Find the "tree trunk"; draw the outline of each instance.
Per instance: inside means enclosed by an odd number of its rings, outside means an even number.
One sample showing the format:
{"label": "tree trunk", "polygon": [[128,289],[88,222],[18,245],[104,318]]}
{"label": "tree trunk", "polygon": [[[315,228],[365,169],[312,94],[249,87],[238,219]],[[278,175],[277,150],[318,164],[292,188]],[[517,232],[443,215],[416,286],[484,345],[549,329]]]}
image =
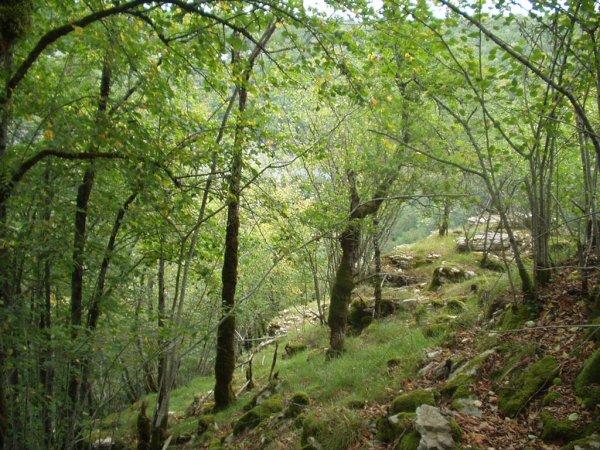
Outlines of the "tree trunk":
{"label": "tree trunk", "polygon": [[374,257],[375,272],[374,277],[374,298],[375,302],[374,307],[376,317],[382,317],[382,271],[381,252],[379,239],[380,237],[379,220],[374,218],[373,223],[375,229],[373,237]]}
{"label": "tree trunk", "polygon": [[330,347],[328,353],[329,357],[339,356],[343,350],[348,313],[348,309],[354,287],[355,270],[357,253],[360,237],[360,232],[359,225],[354,223],[350,223],[340,236],[340,243],[342,251],[341,259],[337,269],[331,292],[331,296],[328,320],[328,324],[330,328]]}
{"label": "tree trunk", "polygon": [[152,422],[152,432],[150,448],[153,450],[160,450],[165,437],[168,423],[168,409],[161,405],[169,404],[165,400],[165,396],[169,396],[170,390],[166,388],[169,383],[167,365],[168,362],[166,346],[167,342],[162,336],[162,332],[165,322],[165,303],[166,305],[164,276],[165,268],[165,261],[162,251],[159,258],[158,277],[158,303],[157,307],[158,321],[158,345],[159,351],[158,372],[159,388],[157,405]]}
{"label": "tree trunk", "polygon": [[450,201],[447,199],[444,204],[443,215],[439,226],[438,231],[439,236],[443,237],[448,235],[449,222],[450,206]]}
{"label": "tree trunk", "polygon": [[237,282],[238,261],[239,212],[240,193],[242,170],[242,153],[244,126],[244,114],[247,102],[247,93],[245,85],[239,88],[238,115],[236,126],[229,182],[228,202],[224,260],[222,271],[222,315],[217,332],[217,348],[215,366],[215,375],[216,381],[214,390],[215,408],[220,409],[226,408],[235,399],[231,384],[235,367],[235,316],[233,312]]}
{"label": "tree trunk", "polygon": [[[72,259],[73,263],[71,281],[71,303],[70,312],[71,339],[74,343],[79,337],[83,314],[83,291],[84,259],[89,201],[95,178],[95,171],[93,163],[90,163],[85,171],[82,182],[78,187],[74,228],[73,254]],[[79,412],[81,408],[82,364],[77,362],[81,355],[72,355],[72,359],[68,387],[68,413],[66,417],[68,422],[66,448],[79,447],[79,436],[81,427],[79,423]],[[97,123],[99,124],[107,105],[111,82],[111,73],[108,58],[103,62],[98,110]]]}

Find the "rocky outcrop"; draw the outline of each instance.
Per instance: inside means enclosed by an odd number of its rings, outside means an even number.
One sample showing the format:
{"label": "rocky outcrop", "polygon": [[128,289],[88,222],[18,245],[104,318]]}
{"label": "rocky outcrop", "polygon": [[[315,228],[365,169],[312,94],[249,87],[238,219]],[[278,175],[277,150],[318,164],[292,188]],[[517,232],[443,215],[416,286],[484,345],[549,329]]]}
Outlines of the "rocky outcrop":
{"label": "rocky outcrop", "polygon": [[485,233],[478,233],[468,239],[464,236],[462,236],[456,240],[457,248],[460,252],[473,251],[500,251],[504,249],[507,250],[510,248],[510,244],[508,236],[506,233],[489,232]]}
{"label": "rocky outcrop", "polygon": [[466,270],[463,268],[451,266],[441,266],[435,269],[434,269],[431,283],[430,284],[430,289],[433,290],[437,289],[443,285],[449,283],[458,283],[464,281],[473,277],[476,275],[474,272]]}

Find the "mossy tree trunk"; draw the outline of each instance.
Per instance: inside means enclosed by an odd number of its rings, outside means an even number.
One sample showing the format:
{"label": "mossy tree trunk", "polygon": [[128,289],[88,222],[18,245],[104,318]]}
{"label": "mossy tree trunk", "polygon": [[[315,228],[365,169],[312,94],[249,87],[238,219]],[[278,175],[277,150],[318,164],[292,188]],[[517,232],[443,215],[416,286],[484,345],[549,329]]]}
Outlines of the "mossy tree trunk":
{"label": "mossy tree trunk", "polygon": [[382,276],[382,270],[381,253],[380,244],[379,221],[376,217],[373,221],[374,229],[373,243],[375,271],[374,282],[374,295],[375,303],[374,308],[376,317],[382,317],[382,285],[383,281]]}
{"label": "mossy tree trunk", "polygon": [[440,237],[447,236],[448,234],[449,223],[450,205],[450,200],[446,198],[444,205],[442,218],[438,228],[438,233]]}
{"label": "mossy tree trunk", "polygon": [[170,390],[168,387],[169,380],[167,378],[167,362],[168,362],[166,345],[167,341],[162,336],[162,331],[165,325],[166,318],[165,313],[166,296],[165,295],[165,260],[161,249],[158,265],[158,297],[157,306],[158,346],[160,350],[158,364],[158,372],[157,377],[159,384],[157,406],[152,421],[150,447],[153,450],[160,450],[162,446],[168,423],[168,407],[164,406],[169,404],[165,400],[165,396],[169,394]]}
{"label": "mossy tree trunk", "polygon": [[[245,128],[245,119],[248,93],[247,89],[254,64],[273,34],[276,28],[276,23],[272,22],[264,32],[248,59],[239,63],[239,81],[237,85],[238,99],[238,114],[234,134],[233,152],[232,156],[229,179],[227,209],[227,221],[225,239],[225,248],[222,272],[222,316],[218,326],[216,348],[214,397],[216,410],[223,409],[230,405],[234,398],[232,383],[235,366],[235,330],[236,324],[234,312],[238,267],[238,245],[240,223],[239,210],[243,161],[243,152]],[[233,57],[234,67],[240,56],[234,53]]]}
{"label": "mossy tree trunk", "polygon": [[332,287],[328,320],[328,325],[330,329],[330,347],[328,353],[329,357],[339,356],[343,350],[349,305],[355,284],[355,275],[362,220],[369,216],[376,214],[386,195],[389,187],[395,178],[396,174],[381,181],[371,200],[361,203],[356,184],[355,172],[349,171],[347,175],[350,189],[350,208],[349,221],[346,227],[342,232],[339,239],[342,251],[342,255],[338,265]]}
{"label": "mossy tree trunk", "polygon": [[222,271],[222,315],[217,332],[217,348],[215,366],[215,377],[216,381],[214,391],[215,409],[224,409],[235,399],[231,384],[235,367],[235,316],[233,312],[237,282],[238,260],[238,241],[240,221],[239,214],[240,191],[242,170],[242,150],[243,114],[246,108],[247,100],[247,89],[243,86],[239,89],[238,118],[236,127],[229,185],[224,259]]}

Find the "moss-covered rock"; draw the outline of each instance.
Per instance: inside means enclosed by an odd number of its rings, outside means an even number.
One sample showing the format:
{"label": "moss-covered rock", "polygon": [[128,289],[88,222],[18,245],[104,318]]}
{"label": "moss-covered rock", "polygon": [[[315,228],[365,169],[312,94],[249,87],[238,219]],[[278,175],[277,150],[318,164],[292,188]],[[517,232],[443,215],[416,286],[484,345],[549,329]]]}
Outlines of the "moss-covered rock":
{"label": "moss-covered rock", "polygon": [[426,404],[434,406],[436,405],[434,391],[428,390],[420,389],[399,395],[393,401],[390,410],[393,414],[406,412],[413,413],[419,405]]}
{"label": "moss-covered rock", "polygon": [[441,390],[441,394],[447,397],[454,398],[465,398],[469,397],[473,395],[472,386],[475,381],[475,377],[471,375],[464,374],[460,374],[453,378],[444,385]]}
{"label": "moss-covered rock", "polygon": [[307,349],[307,345],[305,343],[301,342],[296,342],[292,341],[287,343],[286,344],[284,348],[285,353],[284,357],[290,357]]}
{"label": "moss-covered rock", "polygon": [[209,430],[215,426],[215,420],[213,415],[203,415],[198,418],[198,423],[196,433],[199,436],[201,436]]}
{"label": "moss-covered rock", "polygon": [[302,392],[297,392],[292,395],[289,401],[284,414],[285,417],[290,418],[298,416],[310,403],[310,399],[306,393]]}
{"label": "moss-covered rock", "polygon": [[376,425],[377,429],[377,439],[383,442],[392,442],[403,435],[414,430],[414,422],[416,414],[409,412],[403,412],[387,417],[383,417],[378,420]]}
{"label": "moss-covered rock", "polygon": [[600,349],[597,349],[585,363],[581,371],[574,382],[576,392],[583,400],[586,407],[593,410],[600,402]]}
{"label": "moss-covered rock", "polygon": [[357,299],[351,303],[350,308],[348,315],[348,324],[355,332],[359,333],[371,323],[373,319],[373,313],[374,315],[373,307],[369,306],[365,301],[361,299]]}
{"label": "moss-covered rock", "polygon": [[272,396],[277,392],[278,388],[278,379],[274,379],[269,381],[268,385],[258,392],[244,405],[243,410],[248,411],[260,404],[264,401]]}
{"label": "moss-covered rock", "polygon": [[502,344],[499,348],[500,353],[505,356],[504,363],[500,366],[498,371],[493,375],[494,381],[502,382],[509,378],[512,373],[522,365],[522,361],[527,357],[533,357],[539,349],[539,344],[536,342],[528,342],[526,343],[509,341]]}
{"label": "moss-covered rock", "polygon": [[527,321],[530,320],[531,316],[530,312],[524,307],[518,307],[514,305],[506,309],[502,316],[499,327],[502,330],[509,330],[513,329],[522,328]]}
{"label": "moss-covered rock", "polygon": [[433,270],[432,280],[429,287],[430,290],[436,290],[446,283],[458,283],[465,280],[469,278],[468,272],[464,269],[460,267],[441,266]]}
{"label": "moss-covered rock", "polygon": [[473,392],[471,387],[475,381],[478,374],[482,366],[488,358],[496,352],[496,348],[492,348],[485,351],[459,366],[451,375],[446,383],[441,390],[442,395],[455,399],[460,398],[466,398],[472,396]]}
{"label": "moss-covered rock", "polygon": [[589,320],[589,324],[592,325],[596,325],[597,327],[593,327],[589,327],[589,328],[586,334],[586,338],[594,341],[598,344],[600,344],[600,330],[597,328],[598,327],[600,327],[600,316]]}
{"label": "moss-covered rock", "polygon": [[528,366],[522,371],[515,374],[507,387],[500,390],[499,397],[499,409],[507,415],[512,417],[516,416],[521,409],[548,384],[554,379],[558,372],[558,363],[554,357],[547,356]]}
{"label": "moss-covered rock", "polygon": [[283,410],[284,405],[282,399],[278,396],[273,396],[248,411],[238,419],[233,428],[234,434],[238,434],[246,430],[258,426],[261,422],[270,417],[270,416]]}
{"label": "moss-covered rock", "polygon": [[591,435],[583,438],[581,438],[576,440],[569,443],[564,448],[564,450],[596,450],[600,448],[600,434],[595,433]]}
{"label": "moss-covered rock", "polygon": [[580,436],[581,431],[578,430],[574,422],[569,420],[559,420],[547,411],[542,411],[540,415],[540,420],[542,424],[542,432],[541,436],[544,441],[568,441],[576,438]]}

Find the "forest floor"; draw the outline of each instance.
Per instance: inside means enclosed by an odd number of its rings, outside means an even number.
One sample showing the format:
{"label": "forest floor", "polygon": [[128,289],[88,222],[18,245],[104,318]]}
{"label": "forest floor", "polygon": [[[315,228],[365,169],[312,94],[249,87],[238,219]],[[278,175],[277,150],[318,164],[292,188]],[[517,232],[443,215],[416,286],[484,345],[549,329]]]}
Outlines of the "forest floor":
{"label": "forest floor", "polygon": [[[481,269],[477,253],[456,252],[455,236],[432,237],[395,251],[420,261],[416,267],[397,271],[411,278],[410,286],[387,286],[383,296],[402,306],[392,315],[373,322],[360,333],[348,336],[344,356],[331,360],[326,359],[327,329],[315,319],[313,305],[305,307],[278,340],[279,356],[276,363],[277,383],[268,383],[275,346],[265,346],[253,356],[254,390],[240,394],[233,407],[212,415],[209,394],[213,384],[213,377],[200,377],[173,392],[170,416],[171,448],[194,448],[283,449],[412,448],[406,436],[414,431],[414,427],[391,434],[382,432],[382,426],[395,412],[395,399],[407,393],[431,391],[440,412],[458,424],[461,430],[455,437],[457,448],[492,449],[558,449],[570,439],[593,433],[597,428],[592,411],[586,409],[574,391],[574,381],[585,361],[597,348],[588,328],[578,326],[587,323],[586,308],[580,297],[576,273],[567,270],[560,274],[550,290],[542,293],[543,309],[534,321],[527,320],[513,305],[514,298],[507,273]],[[522,374],[536,362],[553,358],[552,378],[536,386],[535,391],[514,414],[505,414],[499,404],[512,383],[528,383]],[[135,426],[141,401],[104,419],[94,431],[95,438],[109,436],[119,441],[135,443]],[[455,283],[445,283],[435,291],[429,289],[433,270],[441,266],[458,268],[470,276]],[[257,392],[273,384],[265,393],[271,397],[264,406],[251,409]],[[355,298],[368,304],[372,295],[370,286],[359,286]],[[235,391],[245,384],[245,367],[236,370]],[[464,384],[448,388],[462,367],[470,370],[458,376]],[[292,398],[306,399],[308,406],[293,407]],[[143,399],[152,411],[155,395]],[[279,321],[290,323],[288,311]],[[241,426],[250,414],[250,426]]]}

